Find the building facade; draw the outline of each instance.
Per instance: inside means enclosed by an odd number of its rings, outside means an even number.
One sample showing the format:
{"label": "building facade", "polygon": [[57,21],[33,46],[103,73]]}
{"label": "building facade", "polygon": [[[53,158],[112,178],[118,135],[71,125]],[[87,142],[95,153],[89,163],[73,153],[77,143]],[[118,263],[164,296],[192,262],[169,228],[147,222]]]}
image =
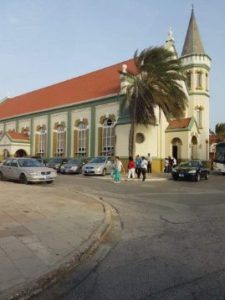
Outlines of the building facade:
{"label": "building facade", "polygon": [[[136,71],[133,58],[124,62],[72,79],[12,98],[5,98],[0,104],[0,160],[10,156],[40,156],[48,158],[57,156],[70,157],[84,156],[89,157],[100,155],[117,155],[127,159],[130,124],[129,117],[120,113],[120,101],[125,95],[127,83],[125,78],[118,71],[129,69],[134,72]],[[161,110],[156,107],[157,125],[146,127],[138,125],[135,129],[135,154],[145,155],[150,152],[153,159],[153,171],[160,171],[162,167],[162,162],[166,156],[173,156],[180,160],[192,158],[208,159],[209,147],[209,81],[210,59],[204,51],[193,10],[191,15],[181,57],[186,73],[186,82],[183,82],[183,88],[188,97],[188,106],[183,119],[167,121]],[[177,55],[172,33],[170,30],[165,46]]]}

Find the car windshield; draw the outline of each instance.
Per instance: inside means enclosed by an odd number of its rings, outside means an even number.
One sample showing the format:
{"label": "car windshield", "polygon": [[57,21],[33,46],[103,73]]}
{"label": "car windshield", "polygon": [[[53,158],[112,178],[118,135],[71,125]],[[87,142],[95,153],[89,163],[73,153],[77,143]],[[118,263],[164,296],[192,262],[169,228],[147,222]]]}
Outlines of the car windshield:
{"label": "car windshield", "polygon": [[63,159],[61,158],[53,158],[49,160],[49,163],[61,163]]}
{"label": "car windshield", "polygon": [[82,162],[82,160],[80,159],[69,159],[67,163],[68,164],[78,164]]}
{"label": "car windshield", "polygon": [[106,157],[95,157],[97,158],[93,158],[90,162],[91,163],[104,163],[106,161]]}
{"label": "car windshield", "polygon": [[199,161],[186,161],[188,162],[184,162],[180,164],[180,167],[199,167],[200,164]]}
{"label": "car windshield", "polygon": [[18,163],[20,167],[40,167],[43,165],[40,162],[35,159],[21,159],[17,161],[19,162]]}

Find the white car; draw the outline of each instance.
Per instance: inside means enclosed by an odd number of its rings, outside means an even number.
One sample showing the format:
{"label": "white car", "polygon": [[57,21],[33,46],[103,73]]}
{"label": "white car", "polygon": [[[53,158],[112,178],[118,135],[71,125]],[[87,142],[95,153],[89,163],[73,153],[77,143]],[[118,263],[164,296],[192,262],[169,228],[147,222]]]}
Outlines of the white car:
{"label": "white car", "polygon": [[82,174],[85,175],[100,175],[104,176],[107,174],[111,174],[111,173],[113,169],[113,162],[111,157],[105,156],[98,156],[89,161],[89,162],[82,167]]}
{"label": "white car", "polygon": [[57,175],[55,170],[51,168],[46,167],[37,160],[32,158],[27,158],[23,157],[21,158],[9,158],[4,161],[2,165],[0,165],[0,180],[4,180],[7,179],[12,180],[16,180],[22,183],[26,184],[30,182],[41,182],[52,183],[55,179]]}

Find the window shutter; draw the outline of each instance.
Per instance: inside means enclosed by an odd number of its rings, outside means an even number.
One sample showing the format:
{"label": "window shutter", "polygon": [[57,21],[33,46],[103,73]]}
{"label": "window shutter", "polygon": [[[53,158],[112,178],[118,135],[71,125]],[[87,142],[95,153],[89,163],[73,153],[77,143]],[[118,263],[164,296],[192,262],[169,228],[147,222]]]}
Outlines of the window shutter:
{"label": "window shutter", "polygon": [[89,157],[89,129],[87,129],[86,132],[86,157]]}
{"label": "window shutter", "polygon": [[64,148],[64,152],[63,154],[64,158],[66,156],[67,146],[66,148],[67,145],[66,136],[67,138],[66,131],[64,131],[64,146],[63,144]]}
{"label": "window shutter", "polygon": [[35,155],[38,155],[40,151],[39,147],[40,139],[40,135],[36,133],[35,136]]}
{"label": "window shutter", "polygon": [[58,155],[57,150],[56,152],[57,146],[57,132],[53,132],[53,150],[52,148],[53,152],[53,156],[54,156]]}
{"label": "window shutter", "polygon": [[102,155],[102,135],[103,129],[104,128],[100,127],[98,129],[98,155]]}
{"label": "window shutter", "polygon": [[75,128],[74,133],[74,142],[73,151],[75,158],[77,156],[78,148],[78,132]]}

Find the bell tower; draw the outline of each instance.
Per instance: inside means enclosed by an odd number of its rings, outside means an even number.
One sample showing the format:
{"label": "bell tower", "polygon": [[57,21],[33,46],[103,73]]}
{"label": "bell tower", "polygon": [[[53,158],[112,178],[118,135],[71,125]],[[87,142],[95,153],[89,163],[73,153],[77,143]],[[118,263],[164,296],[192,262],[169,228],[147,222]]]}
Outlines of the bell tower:
{"label": "bell tower", "polygon": [[194,8],[192,7],[191,15],[182,52],[181,57],[185,72],[186,78],[186,84],[189,96],[189,99],[187,111],[187,116],[195,118],[198,128],[197,143],[198,156],[199,159],[208,159],[209,147],[208,141],[209,137],[209,97],[210,99],[209,90],[209,76],[211,60],[209,56],[206,53],[203,46],[198,28],[194,12]]}

